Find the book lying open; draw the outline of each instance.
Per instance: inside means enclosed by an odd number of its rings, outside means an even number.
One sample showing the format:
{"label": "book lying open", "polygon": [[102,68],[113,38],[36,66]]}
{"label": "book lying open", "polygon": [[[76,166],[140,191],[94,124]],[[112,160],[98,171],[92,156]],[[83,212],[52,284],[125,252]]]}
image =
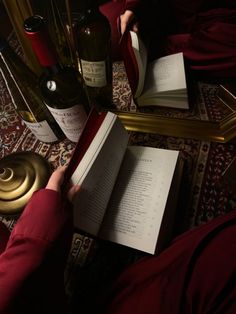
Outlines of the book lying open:
{"label": "book lying open", "polygon": [[132,31],[126,31],[122,37],[120,44],[128,79],[134,99],[138,106],[138,107],[149,106],[160,106],[187,109],[189,108],[188,95],[185,67],[183,54],[182,52],[162,57],[151,62],[147,62],[147,49],[137,33]]}
{"label": "book lying open", "polygon": [[89,234],[146,252],[153,254],[161,249],[167,244],[171,237],[178,194],[178,190],[182,169],[178,151],[139,146],[128,146],[129,135],[116,114],[109,112],[97,113],[94,109],[89,116],[85,127],[69,163],[65,176],[66,181],[71,180],[73,184],[80,184],[80,189],[74,201],[74,223],[75,227]]}

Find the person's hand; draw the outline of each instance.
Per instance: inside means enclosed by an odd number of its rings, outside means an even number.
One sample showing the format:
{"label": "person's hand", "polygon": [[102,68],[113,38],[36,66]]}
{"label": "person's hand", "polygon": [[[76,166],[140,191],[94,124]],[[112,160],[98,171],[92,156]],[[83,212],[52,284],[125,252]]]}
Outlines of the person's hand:
{"label": "person's hand", "polygon": [[[121,35],[123,35],[128,26],[131,24],[135,16],[133,12],[131,10],[127,10],[122,14],[120,16],[120,29]],[[136,32],[138,31],[138,24],[136,23],[135,22],[132,26],[132,30]]]}
{"label": "person's hand", "polygon": [[56,169],[51,175],[45,188],[48,189],[55,190],[53,191],[61,192],[61,186],[63,182],[64,178],[64,174],[65,174],[66,167],[60,167]]}
{"label": "person's hand", "polygon": [[[50,177],[48,182],[45,188],[48,189],[50,189],[60,193],[61,191],[61,187],[63,183],[66,166],[61,166],[63,167],[60,167],[55,170]],[[67,198],[72,202],[80,187],[77,185],[72,185],[74,186],[70,186],[67,192]]]}
{"label": "person's hand", "polygon": [[67,197],[71,203],[72,202],[73,202],[74,199],[78,192],[80,188],[80,186],[78,185],[72,185],[69,189],[67,193]]}

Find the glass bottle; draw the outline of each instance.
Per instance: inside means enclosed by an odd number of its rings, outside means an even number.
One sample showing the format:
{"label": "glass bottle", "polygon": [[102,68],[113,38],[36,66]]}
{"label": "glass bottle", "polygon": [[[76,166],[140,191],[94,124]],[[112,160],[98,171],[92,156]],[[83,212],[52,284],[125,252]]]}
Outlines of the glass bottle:
{"label": "glass bottle", "polygon": [[69,34],[66,29],[66,25],[63,21],[62,12],[60,12],[60,8],[56,0],[47,0],[44,4],[44,14],[43,16],[51,39],[56,49],[57,53],[59,57],[59,60],[63,66],[76,66],[76,55],[74,49],[73,51],[70,42]]}
{"label": "glass bottle", "polygon": [[7,86],[14,105],[17,112],[27,126],[39,141],[50,143],[63,139],[65,137],[52,115],[44,104],[38,85],[36,76],[24,62],[9,45],[5,39],[0,38],[0,71]]}
{"label": "glass bottle", "polygon": [[108,19],[99,11],[99,7],[97,1],[87,0],[81,0],[78,6],[79,14],[77,22],[77,27],[76,36],[78,48],[78,54],[84,80],[88,90],[89,97],[91,102],[103,107],[108,108],[113,107],[112,102],[112,72],[111,49],[111,28]]}
{"label": "glass bottle", "polygon": [[42,76],[40,77],[39,84],[45,103],[52,114],[69,140],[77,142],[86,120],[90,108],[86,92],[84,88],[83,81],[78,71],[69,66],[62,66],[58,60],[57,54],[46,28],[43,17],[35,15],[28,18],[24,21],[24,30],[32,45],[32,47],[40,63],[44,69]]}

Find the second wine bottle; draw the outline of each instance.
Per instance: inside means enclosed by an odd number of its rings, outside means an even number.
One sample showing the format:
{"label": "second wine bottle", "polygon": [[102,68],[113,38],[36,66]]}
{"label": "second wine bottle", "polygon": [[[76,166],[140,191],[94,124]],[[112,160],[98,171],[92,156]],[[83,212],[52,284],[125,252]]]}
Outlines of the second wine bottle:
{"label": "second wine bottle", "polygon": [[112,97],[112,71],[111,48],[111,28],[108,19],[100,12],[98,2],[97,0],[80,0],[78,6],[77,33],[77,37],[79,61],[81,62],[82,74],[87,88],[91,103],[95,104],[99,107],[109,108],[113,108]]}
{"label": "second wine bottle", "polygon": [[28,18],[24,21],[24,30],[32,45],[32,47],[40,63],[44,69],[44,72],[39,81],[40,88],[46,105],[69,140],[77,142],[87,118],[89,110],[89,102],[84,88],[82,78],[80,81],[79,73],[72,67],[63,67],[58,61],[54,47],[46,29],[43,17],[35,15]]}

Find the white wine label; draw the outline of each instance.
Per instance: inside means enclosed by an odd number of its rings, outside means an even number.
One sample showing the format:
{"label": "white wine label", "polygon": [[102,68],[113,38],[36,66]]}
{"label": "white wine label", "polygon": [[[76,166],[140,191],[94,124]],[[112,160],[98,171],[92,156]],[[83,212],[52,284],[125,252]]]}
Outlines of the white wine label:
{"label": "white wine label", "polygon": [[92,87],[103,87],[107,85],[106,72],[106,65],[105,61],[90,62],[90,61],[81,60],[82,70],[84,80],[86,85]]}
{"label": "white wine label", "polygon": [[46,120],[43,121],[38,123],[33,122],[33,123],[23,120],[26,125],[36,137],[39,140],[43,142],[49,143],[54,142],[58,140],[57,136],[56,136]]}
{"label": "white wine label", "polygon": [[72,107],[65,109],[60,109],[54,108],[47,106],[53,116],[57,122],[68,139],[74,142],[77,142],[84,126],[85,122],[87,118],[87,115],[82,105],[76,105]]}

